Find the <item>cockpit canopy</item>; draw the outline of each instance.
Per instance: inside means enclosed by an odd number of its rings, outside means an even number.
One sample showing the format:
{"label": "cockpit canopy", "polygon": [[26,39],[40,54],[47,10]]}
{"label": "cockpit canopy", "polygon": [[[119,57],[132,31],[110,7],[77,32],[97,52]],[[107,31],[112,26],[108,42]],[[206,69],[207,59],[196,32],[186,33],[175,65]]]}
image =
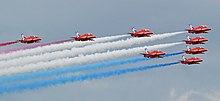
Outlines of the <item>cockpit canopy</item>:
{"label": "cockpit canopy", "polygon": [[209,26],[205,25],[202,25],[202,27],[207,28]]}

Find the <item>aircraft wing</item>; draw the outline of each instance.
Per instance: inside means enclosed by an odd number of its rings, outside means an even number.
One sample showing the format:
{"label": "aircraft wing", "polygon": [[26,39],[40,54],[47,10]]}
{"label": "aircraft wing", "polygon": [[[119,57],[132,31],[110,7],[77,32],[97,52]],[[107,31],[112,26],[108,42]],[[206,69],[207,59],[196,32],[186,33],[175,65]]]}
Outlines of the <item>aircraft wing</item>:
{"label": "aircraft wing", "polygon": [[133,34],[131,31],[130,33],[126,33],[129,34]]}
{"label": "aircraft wing", "polygon": [[141,55],[145,55],[145,53],[140,53]]}

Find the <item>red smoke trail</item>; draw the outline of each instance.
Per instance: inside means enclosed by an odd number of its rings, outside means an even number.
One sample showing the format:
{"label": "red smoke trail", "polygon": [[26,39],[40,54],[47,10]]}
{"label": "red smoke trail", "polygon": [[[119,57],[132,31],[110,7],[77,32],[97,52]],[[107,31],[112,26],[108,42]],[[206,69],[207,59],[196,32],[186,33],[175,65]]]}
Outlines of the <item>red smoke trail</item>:
{"label": "red smoke trail", "polygon": [[[53,44],[57,44],[70,41],[75,40],[73,39],[69,39],[65,40],[62,40],[51,42],[39,44],[34,45],[30,46],[15,48],[5,50],[1,50],[0,53],[1,54],[9,53],[12,52],[22,50],[32,49],[33,48],[45,46]],[[17,43],[17,42],[16,41],[16,43]],[[1,46],[1,45],[0,44],[0,46]]]}
{"label": "red smoke trail", "polygon": [[19,41],[11,41],[13,42],[8,42],[0,43],[0,47],[9,45],[17,43]]}

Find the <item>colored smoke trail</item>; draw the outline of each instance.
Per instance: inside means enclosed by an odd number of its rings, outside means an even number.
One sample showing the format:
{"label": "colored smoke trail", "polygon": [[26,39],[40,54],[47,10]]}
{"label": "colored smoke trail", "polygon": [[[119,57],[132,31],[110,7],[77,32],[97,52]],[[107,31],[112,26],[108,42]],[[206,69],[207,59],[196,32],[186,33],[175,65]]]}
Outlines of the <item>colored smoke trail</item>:
{"label": "colored smoke trail", "polygon": [[16,51],[21,51],[34,48],[41,47],[49,45],[62,43],[72,41],[75,39],[68,39],[66,40],[62,40],[51,42],[45,43],[37,44],[30,46],[15,48],[6,50],[2,50],[1,49],[0,54],[4,54],[9,53]]}
{"label": "colored smoke trail", "polygon": [[8,42],[0,43],[0,47],[9,45],[14,44],[19,42],[17,41],[11,41],[13,42]]}
{"label": "colored smoke trail", "polygon": [[[41,47],[37,47],[32,49],[31,45],[30,48],[30,49],[23,50],[17,51],[17,49],[14,49],[12,53],[8,52],[10,53],[4,54],[0,54],[0,60],[7,60],[20,57],[36,55],[44,53],[52,52],[56,51],[60,51],[66,49],[70,49],[74,47],[80,47],[92,44],[99,43],[114,41],[125,37],[128,37],[128,35],[118,35],[114,36],[110,36],[93,39],[96,41],[90,41],[80,42],[82,41],[67,42],[58,44],[54,44],[48,45]],[[5,50],[5,52],[9,51],[11,50]]]}
{"label": "colored smoke trail", "polygon": [[[112,51],[102,53],[98,53],[87,55],[83,56],[85,55],[77,56],[79,57],[69,58],[59,59],[47,62],[42,62],[25,65],[26,66],[15,67],[0,69],[0,74],[1,76],[6,75],[10,75],[22,73],[29,72],[35,72],[37,71],[51,69],[65,67],[75,65],[81,65],[93,63],[97,62],[101,62],[111,60],[122,58],[126,56],[129,57],[137,56],[144,51],[144,49],[146,46],[144,47],[138,47],[129,49],[125,49]],[[157,49],[166,48],[174,46],[185,43],[183,42],[176,42],[174,43],[162,44],[150,46],[147,46],[148,49],[150,50]]]}
{"label": "colored smoke trail", "polygon": [[[136,45],[145,43],[151,41],[167,38],[173,36],[184,33],[185,32],[176,32],[172,33],[169,33],[154,35],[150,37],[135,38],[131,38],[126,40],[121,40],[113,42],[102,43],[90,45],[83,47],[77,48],[73,48],[70,50],[57,51],[55,52],[43,54],[31,56],[23,57],[6,61],[0,61],[0,65],[5,68],[16,66],[22,66],[27,65],[32,63],[36,63],[48,61],[65,58],[68,57],[74,57],[80,54],[86,55],[87,54],[91,54],[100,52],[104,52],[109,50],[113,50],[125,48],[128,48]],[[23,62],[20,62],[21,61]]]}
{"label": "colored smoke trail", "polygon": [[[79,71],[86,70],[97,69],[104,68],[108,68],[114,66],[121,65],[129,63],[134,63],[142,61],[145,61],[153,59],[154,58],[135,57],[137,58],[133,58],[124,60],[116,60],[104,62],[92,64],[89,64],[81,66],[76,66],[68,68],[58,68],[53,70],[43,71],[31,73],[17,74],[19,75],[6,76],[0,77],[0,83],[15,81],[22,80],[32,79],[42,77],[57,75],[68,73],[78,72]],[[168,57],[182,54],[185,52],[174,52],[176,53],[172,53],[164,55],[163,57]]]}
{"label": "colored smoke trail", "polygon": [[73,82],[89,80],[96,79],[104,78],[109,77],[116,75],[120,75],[132,72],[142,71],[155,68],[170,66],[173,65],[181,63],[179,62],[170,62],[172,63],[159,64],[147,66],[141,66],[133,68],[118,69],[110,71],[105,72],[101,72],[88,74],[83,74],[75,76],[66,77],[62,77],[55,79],[50,80],[46,80],[34,82],[29,83],[17,84],[6,86],[1,86],[0,89],[0,93],[4,93],[18,91],[23,91],[27,89],[35,89],[43,87],[55,86],[55,85],[68,83]]}

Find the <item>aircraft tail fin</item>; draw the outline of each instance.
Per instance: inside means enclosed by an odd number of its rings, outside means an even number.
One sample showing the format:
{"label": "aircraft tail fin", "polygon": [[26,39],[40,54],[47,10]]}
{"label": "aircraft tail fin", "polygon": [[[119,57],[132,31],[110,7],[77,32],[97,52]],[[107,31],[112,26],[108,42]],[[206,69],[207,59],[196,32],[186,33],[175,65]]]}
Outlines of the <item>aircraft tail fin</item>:
{"label": "aircraft tail fin", "polygon": [[132,31],[133,33],[137,32],[136,28],[134,27],[132,27]]}
{"label": "aircraft tail fin", "polygon": [[21,35],[22,40],[24,40],[25,37],[23,33]]}
{"label": "aircraft tail fin", "polygon": [[190,36],[188,35],[186,36],[188,41],[190,40]]}
{"label": "aircraft tail fin", "polygon": [[189,24],[189,27],[191,31],[193,28],[192,24]]}
{"label": "aircraft tail fin", "polygon": [[187,44],[186,47],[188,52],[190,49],[190,48]]}
{"label": "aircraft tail fin", "polygon": [[75,33],[77,38],[78,36],[79,38],[79,32],[77,31]]}
{"label": "aircraft tail fin", "polygon": [[149,49],[145,48],[145,54],[148,54],[148,50]]}
{"label": "aircraft tail fin", "polygon": [[183,62],[184,61],[186,60],[186,59],[184,55],[182,57]]}

